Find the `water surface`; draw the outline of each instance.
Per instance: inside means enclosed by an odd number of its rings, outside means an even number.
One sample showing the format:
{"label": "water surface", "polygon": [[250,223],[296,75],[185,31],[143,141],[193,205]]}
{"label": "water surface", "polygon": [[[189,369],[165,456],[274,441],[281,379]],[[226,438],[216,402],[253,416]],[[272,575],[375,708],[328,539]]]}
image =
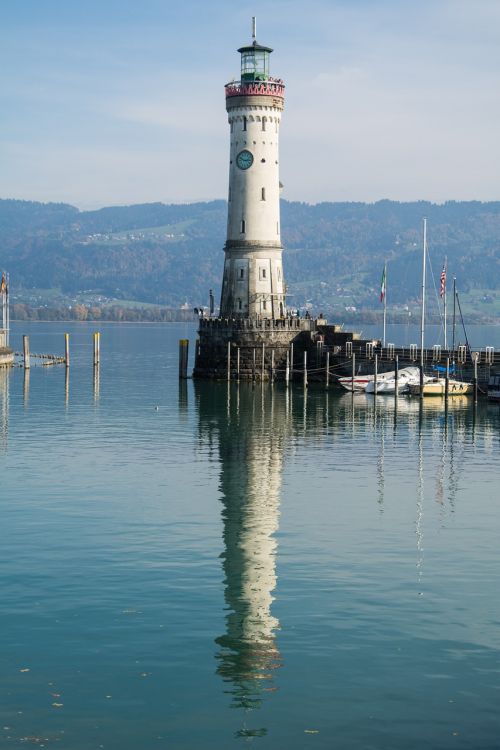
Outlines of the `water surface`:
{"label": "water surface", "polygon": [[[497,748],[499,733],[500,622],[498,544],[500,528],[498,479],[500,409],[496,405],[460,398],[445,413],[441,401],[341,395],[317,388],[218,383],[177,383],[177,341],[185,336],[194,341],[194,329],[181,325],[102,325],[102,361],[98,379],[94,377],[91,356],[93,326],[70,325],[72,360],[68,381],[63,367],[0,373],[0,426],[2,590],[1,710],[0,747],[40,745],[78,750],[93,748],[237,748],[251,741],[257,748]],[[21,333],[30,332],[32,351],[63,352],[63,328],[56,324],[18,326],[13,341],[18,348]]]}

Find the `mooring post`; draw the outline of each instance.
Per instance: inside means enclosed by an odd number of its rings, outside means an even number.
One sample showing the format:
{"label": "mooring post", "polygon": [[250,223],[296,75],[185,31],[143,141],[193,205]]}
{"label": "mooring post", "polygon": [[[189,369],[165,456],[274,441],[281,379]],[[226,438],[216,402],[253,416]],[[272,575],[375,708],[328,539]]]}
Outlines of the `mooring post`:
{"label": "mooring post", "polygon": [[70,365],[70,361],[69,340],[69,333],[64,333],[65,339],[65,363],[67,369]]}
{"label": "mooring post", "polygon": [[179,379],[187,379],[188,362],[189,346],[189,339],[179,339]]}
{"label": "mooring post", "polygon": [[100,333],[96,331],[93,335],[94,351],[93,356],[93,360],[94,366],[98,366],[100,362]]}
{"label": "mooring post", "polygon": [[274,382],[275,376],[275,352],[274,348],[272,348],[271,353],[271,382]]}
{"label": "mooring post", "polygon": [[375,354],[374,357],[374,395],[377,395],[377,386],[378,366],[378,354]]}
{"label": "mooring post", "polygon": [[449,355],[446,359],[445,383],[445,401],[449,400],[448,399],[449,393],[449,370],[450,360]]}
{"label": "mooring post", "polygon": [[356,353],[352,352],[352,371],[351,386],[351,390],[354,395],[354,389],[355,369],[355,354]]}
{"label": "mooring post", "polygon": [[230,367],[231,365],[231,343],[232,342],[228,341],[227,350],[227,380],[230,381],[231,373]]}
{"label": "mooring post", "polygon": [[237,347],[237,380],[239,383],[240,377],[240,347]]}
{"label": "mooring post", "polygon": [[290,353],[287,349],[286,358],[285,378],[285,382],[288,387],[289,384],[290,372],[289,355]]}
{"label": "mooring post", "polygon": [[304,357],[303,378],[303,382],[304,388],[307,387],[308,383],[307,378],[307,351],[304,351]]}
{"label": "mooring post", "polygon": [[30,357],[29,340],[29,336],[23,334],[23,352],[24,368],[29,370],[30,366]]}
{"label": "mooring post", "polygon": [[398,392],[398,388],[399,366],[399,355],[395,355],[395,368],[394,372],[395,388],[395,400],[397,404]]}
{"label": "mooring post", "polygon": [[328,350],[326,353],[326,366],[325,381],[325,385],[328,390],[329,385],[330,365],[329,363],[330,353]]}
{"label": "mooring post", "polygon": [[474,351],[473,355],[474,365],[474,377],[473,381],[474,395],[474,403],[477,403],[478,397],[478,361],[479,353]]}
{"label": "mooring post", "polygon": [[264,381],[265,373],[265,345],[263,342],[262,347],[262,353],[261,372],[261,379],[262,383]]}

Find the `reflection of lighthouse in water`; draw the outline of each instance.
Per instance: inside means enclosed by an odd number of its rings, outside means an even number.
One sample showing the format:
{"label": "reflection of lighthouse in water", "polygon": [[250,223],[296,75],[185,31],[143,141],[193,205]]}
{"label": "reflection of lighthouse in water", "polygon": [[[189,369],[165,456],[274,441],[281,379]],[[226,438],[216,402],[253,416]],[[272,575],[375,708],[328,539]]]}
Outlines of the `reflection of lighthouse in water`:
{"label": "reflection of lighthouse in water", "polygon": [[5,451],[7,447],[9,410],[9,380],[10,372],[8,367],[0,367],[0,450]]}
{"label": "reflection of lighthouse in water", "polygon": [[[288,428],[285,394],[274,394],[272,389],[256,389],[246,386],[231,389],[227,408],[216,400],[213,386],[202,386],[199,393],[207,399],[213,420],[206,427],[217,426],[220,461],[224,550],[222,554],[227,612],[225,634],[216,639],[218,666],[217,671],[228,685],[235,706],[250,708],[259,706],[263,693],[276,689],[272,682],[274,671],[280,664],[280,656],[276,642],[276,634],[279,624],[271,609],[277,581],[276,572],[277,542],[275,536],[278,526],[284,438]],[[203,411],[200,397],[200,416],[203,424]]]}

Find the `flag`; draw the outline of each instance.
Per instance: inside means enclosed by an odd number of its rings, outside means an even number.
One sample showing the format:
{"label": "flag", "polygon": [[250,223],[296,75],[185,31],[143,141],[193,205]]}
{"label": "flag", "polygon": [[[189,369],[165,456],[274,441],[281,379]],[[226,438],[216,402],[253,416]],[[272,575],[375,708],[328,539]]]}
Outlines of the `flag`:
{"label": "flag", "polygon": [[443,298],[445,294],[446,288],[446,265],[444,265],[441,273],[440,280],[440,297]]}
{"label": "flag", "polygon": [[383,302],[386,295],[386,268],[384,264],[383,275],[382,273],[380,292],[380,302]]}
{"label": "flag", "polygon": [[7,289],[7,286],[5,274],[2,274],[2,276],[0,284],[0,293],[5,293]]}

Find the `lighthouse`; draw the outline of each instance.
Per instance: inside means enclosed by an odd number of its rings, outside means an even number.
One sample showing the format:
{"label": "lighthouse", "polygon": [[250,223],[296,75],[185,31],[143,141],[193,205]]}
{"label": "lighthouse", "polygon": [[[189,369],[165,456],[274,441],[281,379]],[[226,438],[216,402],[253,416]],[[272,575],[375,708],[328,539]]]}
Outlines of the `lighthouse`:
{"label": "lighthouse", "polygon": [[229,129],[229,159],[228,212],[219,315],[199,316],[199,323],[193,377],[234,380],[290,380],[297,372],[297,360],[304,363],[304,351],[311,349],[319,358],[316,328],[320,323],[324,331],[325,320],[317,321],[289,314],[286,305],[287,291],[283,271],[280,217],[279,136],[285,89],[284,81],[270,75],[270,60],[272,49],[257,42],[254,18],[252,28],[252,42],[238,49],[241,62],[239,79],[225,84],[225,98]]}
{"label": "lighthouse", "polygon": [[225,84],[225,95],[230,135],[227,238],[224,249],[225,255],[220,310],[220,315],[225,318],[282,319],[286,316],[285,286],[282,263],[282,248],[280,231],[279,130],[284,104],[284,82],[270,76],[270,56],[273,50],[256,42],[255,18],[253,18],[253,43],[238,49],[241,59],[240,80]]}

